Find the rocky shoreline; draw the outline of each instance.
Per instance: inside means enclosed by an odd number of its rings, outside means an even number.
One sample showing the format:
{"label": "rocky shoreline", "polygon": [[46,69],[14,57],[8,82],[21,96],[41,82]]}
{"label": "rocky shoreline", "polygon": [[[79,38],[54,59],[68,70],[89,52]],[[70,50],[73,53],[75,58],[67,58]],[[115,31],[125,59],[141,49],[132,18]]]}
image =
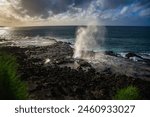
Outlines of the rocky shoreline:
{"label": "rocky shoreline", "polygon": [[[73,49],[68,43],[60,42],[55,43],[55,44],[48,46],[37,47],[33,46],[24,48],[7,46],[0,47],[0,52],[4,51],[5,52],[15,55],[19,64],[18,72],[21,79],[27,83],[29,95],[29,99],[47,99],[45,100],[61,99],[65,100],[72,99],[104,99],[104,100],[108,99],[112,99],[118,89],[126,87],[130,85],[136,86],[140,91],[141,99],[150,99],[150,80],[149,82],[150,74],[150,67],[147,63],[139,67],[137,66],[142,64],[141,63],[137,64],[136,62],[131,64],[129,60],[124,60],[124,58],[115,57],[109,54],[113,53],[106,53],[102,58],[100,62],[98,58],[102,54],[97,54],[97,61],[93,62],[89,60],[72,59],[73,53]],[[112,62],[117,61],[117,64]],[[105,61],[107,57],[108,61]],[[121,68],[119,70],[118,66]],[[139,70],[141,72],[138,74]],[[126,67],[126,69],[122,68]],[[128,70],[132,68],[132,70]]]}

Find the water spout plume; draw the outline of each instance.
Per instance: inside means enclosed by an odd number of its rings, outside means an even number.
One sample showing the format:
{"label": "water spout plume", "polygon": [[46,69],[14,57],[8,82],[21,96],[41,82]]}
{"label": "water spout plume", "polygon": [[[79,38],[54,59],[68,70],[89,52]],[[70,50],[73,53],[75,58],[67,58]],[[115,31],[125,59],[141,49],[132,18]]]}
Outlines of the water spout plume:
{"label": "water spout plume", "polygon": [[87,27],[81,27],[78,29],[76,38],[75,47],[74,56],[72,57],[77,58],[82,58],[91,57],[89,56],[94,57],[94,53],[93,50],[95,50],[95,49],[100,47],[103,42],[105,32],[105,28],[104,27],[102,28],[98,27],[98,25],[97,21],[96,21],[89,23]]}

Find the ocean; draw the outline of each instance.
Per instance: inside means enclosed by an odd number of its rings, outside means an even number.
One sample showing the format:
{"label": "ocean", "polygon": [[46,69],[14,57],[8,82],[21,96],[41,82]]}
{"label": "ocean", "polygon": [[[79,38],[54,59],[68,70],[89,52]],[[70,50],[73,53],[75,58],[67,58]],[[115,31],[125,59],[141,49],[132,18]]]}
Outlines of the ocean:
{"label": "ocean", "polygon": [[[13,46],[14,45],[26,46],[24,45],[34,45],[43,46],[48,45],[51,39],[55,39],[59,41],[69,42],[73,44],[75,43],[76,35],[77,30],[81,27],[79,26],[52,26],[48,27],[30,27],[14,28],[4,27],[0,27],[0,45],[7,44],[5,43],[9,43]],[[103,42],[98,44],[101,45],[96,48],[97,51],[113,51],[117,53],[130,52],[141,53],[145,53],[150,54],[150,27],[141,27],[123,26],[106,26],[105,29],[105,34],[103,37],[99,36],[97,40],[102,40],[100,39],[104,37]]]}

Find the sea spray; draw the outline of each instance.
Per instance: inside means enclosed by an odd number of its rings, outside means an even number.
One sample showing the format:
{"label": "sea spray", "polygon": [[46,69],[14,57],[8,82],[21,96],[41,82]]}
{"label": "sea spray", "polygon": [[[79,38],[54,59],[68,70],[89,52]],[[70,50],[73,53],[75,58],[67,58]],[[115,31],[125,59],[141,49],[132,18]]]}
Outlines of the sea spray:
{"label": "sea spray", "polygon": [[94,57],[93,52],[94,54],[93,50],[95,50],[95,49],[100,47],[103,42],[104,39],[105,29],[104,27],[98,27],[97,25],[97,21],[96,21],[89,23],[87,27],[80,27],[77,31],[77,33],[75,45],[74,58],[86,58],[91,56]]}

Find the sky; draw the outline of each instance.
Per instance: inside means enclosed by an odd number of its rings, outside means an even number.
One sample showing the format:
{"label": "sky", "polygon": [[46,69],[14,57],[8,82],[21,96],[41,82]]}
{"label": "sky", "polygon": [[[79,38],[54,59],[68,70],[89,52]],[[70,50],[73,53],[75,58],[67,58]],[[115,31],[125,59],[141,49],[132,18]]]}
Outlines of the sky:
{"label": "sky", "polygon": [[110,25],[117,26],[115,25],[128,26],[150,26],[150,0],[0,0],[0,26],[31,26],[64,25],[86,25],[90,22],[93,21],[97,21],[99,26],[100,25]]}

